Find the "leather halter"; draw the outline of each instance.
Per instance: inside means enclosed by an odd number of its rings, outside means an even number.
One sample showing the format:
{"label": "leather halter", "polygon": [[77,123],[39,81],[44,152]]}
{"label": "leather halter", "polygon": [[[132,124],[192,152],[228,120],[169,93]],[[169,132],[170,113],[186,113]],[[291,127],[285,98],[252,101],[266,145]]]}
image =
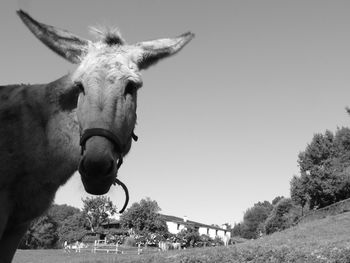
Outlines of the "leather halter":
{"label": "leather halter", "polygon": [[[123,162],[123,153],[125,149],[126,146],[122,144],[117,136],[110,131],[106,129],[100,128],[90,128],[92,129],[88,129],[84,130],[80,138],[81,154],[82,156],[84,152],[86,147],[86,143],[88,139],[94,136],[99,136],[104,137],[112,142],[113,144],[116,149],[116,151],[119,155],[119,157],[117,165],[117,170],[119,169]],[[116,176],[115,180],[113,184],[114,185],[118,184],[122,187],[125,193],[126,197],[125,202],[123,207],[119,212],[119,213],[123,213],[127,206],[129,201],[129,195],[128,190],[125,184],[120,181]],[[132,131],[131,138],[135,141],[139,140],[138,139],[138,135],[137,137]]]}

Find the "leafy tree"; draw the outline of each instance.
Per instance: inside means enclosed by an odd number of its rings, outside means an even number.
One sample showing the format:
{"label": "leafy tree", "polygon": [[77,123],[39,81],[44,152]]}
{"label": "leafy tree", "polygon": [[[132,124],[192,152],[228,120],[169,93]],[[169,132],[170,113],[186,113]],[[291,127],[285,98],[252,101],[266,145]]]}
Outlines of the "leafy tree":
{"label": "leafy tree", "polygon": [[120,221],[121,225],[125,228],[130,229],[132,228],[135,233],[141,235],[147,235],[151,233],[157,233],[166,236],[169,234],[166,223],[159,214],[160,210],[161,210],[156,201],[151,200],[150,198],[145,198],[147,199],[142,199],[139,203],[135,203],[121,216]]}
{"label": "leafy tree", "polygon": [[42,249],[55,248],[58,239],[57,230],[57,223],[48,215],[40,217],[32,223],[29,229],[28,229],[19,246],[19,248],[24,249]]}
{"label": "leafy tree", "polygon": [[232,229],[231,234],[232,232],[232,236],[242,236],[243,228],[242,230],[243,226],[242,228],[242,223],[235,223],[233,228]]}
{"label": "leafy tree", "polygon": [[266,234],[270,234],[274,232],[286,229],[293,225],[299,217],[299,210],[293,203],[292,199],[288,198],[283,198],[285,199],[282,199],[276,204],[268,218],[266,220],[264,225]]}
{"label": "leafy tree", "polygon": [[257,238],[259,233],[258,232],[260,229],[261,224],[266,220],[273,208],[273,207],[270,202],[266,201],[262,202],[257,202],[253,207],[248,209],[245,213],[243,218],[243,222],[240,227],[241,237],[247,238],[248,239]]}
{"label": "leafy tree", "polygon": [[88,223],[84,217],[82,212],[78,212],[68,217],[61,222],[60,226],[57,231],[58,233],[59,241],[60,243],[64,243],[64,241],[71,243],[78,240],[81,240],[87,233],[86,227]]}
{"label": "leafy tree", "polygon": [[298,157],[298,162],[300,169],[300,179],[292,179],[291,186],[291,194],[293,199],[303,206],[308,201],[309,209],[320,208],[350,197],[350,175],[346,172],[350,165],[350,128],[338,128],[335,134],[327,130],[324,134],[315,134],[310,144],[308,144],[305,151],[300,153]]}
{"label": "leafy tree", "polygon": [[92,232],[93,232],[97,229],[104,223],[108,221],[108,218],[116,213],[116,208],[113,204],[109,197],[103,196],[100,196],[96,197],[88,197],[82,200],[84,205],[83,210],[83,214],[86,219],[89,223],[89,226]]}
{"label": "leafy tree", "polygon": [[346,169],[338,175],[340,180],[340,182],[338,185],[337,193],[336,194],[338,198],[338,200],[344,200],[350,198],[350,171],[349,167]]}
{"label": "leafy tree", "polygon": [[64,204],[63,205],[53,204],[47,212],[50,217],[59,225],[65,220],[70,217],[77,213],[81,213],[80,209]]}
{"label": "leafy tree", "polygon": [[57,234],[59,238],[59,243],[62,244],[65,240],[69,243],[74,241],[81,240],[82,238],[87,232],[86,227],[87,229],[88,223],[84,216],[84,215],[80,209],[65,204],[61,205],[53,204],[50,208],[47,213],[57,224]]}
{"label": "leafy tree", "polygon": [[[48,248],[54,248],[59,246],[58,242],[62,243],[66,240],[71,242],[79,239],[79,233],[84,232],[86,223],[83,220],[81,211],[77,208],[71,206],[65,205],[59,205],[53,204],[47,212],[42,216],[37,219],[33,222],[23,238],[19,247],[25,249]],[[79,224],[74,222],[79,219]]]}
{"label": "leafy tree", "polygon": [[278,202],[284,198],[284,196],[279,196],[275,197],[272,201],[272,205],[275,206]]}
{"label": "leafy tree", "polygon": [[301,216],[303,216],[304,212],[304,208],[308,201],[307,186],[305,181],[305,177],[301,177],[293,176],[293,177],[290,183],[290,193],[292,201],[296,204],[301,206]]}
{"label": "leafy tree", "polygon": [[337,193],[336,193],[338,201],[350,198],[350,129],[344,127],[336,131],[335,137],[335,141],[339,157],[337,159],[334,163],[339,177],[340,182],[338,185]]}

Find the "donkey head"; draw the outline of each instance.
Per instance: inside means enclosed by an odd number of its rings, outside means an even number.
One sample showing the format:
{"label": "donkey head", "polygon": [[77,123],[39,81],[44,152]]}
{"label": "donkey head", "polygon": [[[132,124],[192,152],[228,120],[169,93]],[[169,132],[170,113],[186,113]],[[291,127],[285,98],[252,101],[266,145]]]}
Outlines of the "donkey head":
{"label": "donkey head", "polygon": [[189,32],[178,37],[142,42],[130,45],[126,44],[118,32],[109,31],[105,32],[97,31],[101,38],[96,42],[92,42],[74,35],[67,31],[37,22],[27,14],[21,10],[17,13],[34,35],[55,52],[69,61],[79,65],[72,75],[72,83],[64,95],[70,101],[74,101],[72,108],[76,108],[77,117],[81,134],[82,156],[79,166],[79,170],[86,191],[92,194],[105,194],[115,180],[116,175],[123,158],[130,150],[136,119],[137,91],[142,85],[141,71],[161,59],[176,53],[190,41],[194,35]]}

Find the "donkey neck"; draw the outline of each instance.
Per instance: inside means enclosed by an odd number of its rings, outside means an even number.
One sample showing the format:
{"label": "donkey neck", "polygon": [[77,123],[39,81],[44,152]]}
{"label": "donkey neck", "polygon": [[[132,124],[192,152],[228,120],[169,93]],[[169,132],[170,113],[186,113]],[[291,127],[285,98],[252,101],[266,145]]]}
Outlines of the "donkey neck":
{"label": "donkey neck", "polygon": [[1,121],[0,130],[0,194],[6,190],[13,201],[9,206],[14,213],[11,217],[14,222],[26,222],[38,216],[48,208],[53,199],[58,188],[70,178],[77,169],[80,156],[78,123],[74,109],[68,110],[63,110],[60,101],[61,96],[68,90],[71,83],[70,76],[67,75],[51,83],[38,85],[16,85],[0,87],[2,99],[0,106],[0,117]]}
{"label": "donkey neck", "polygon": [[78,94],[70,94],[70,91],[73,84],[71,79],[71,75],[68,74],[50,83],[45,86],[45,103],[47,107],[46,115],[47,117],[46,133],[49,144],[50,152],[52,154],[53,162],[62,173],[61,180],[61,184],[65,182],[77,169],[80,156],[79,137],[79,129],[76,114],[76,106]]}

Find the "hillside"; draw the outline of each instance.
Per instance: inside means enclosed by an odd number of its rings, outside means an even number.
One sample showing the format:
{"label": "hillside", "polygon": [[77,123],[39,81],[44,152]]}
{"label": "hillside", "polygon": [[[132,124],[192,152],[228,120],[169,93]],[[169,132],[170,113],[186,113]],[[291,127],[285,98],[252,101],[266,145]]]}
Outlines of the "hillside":
{"label": "hillside", "polygon": [[[192,249],[184,250],[180,252],[174,251],[163,253],[157,253],[149,256],[145,255],[129,257],[122,257],[116,258],[112,256],[108,259],[104,256],[98,259],[94,256],[84,256],[83,262],[155,262],[181,263],[244,262],[327,262],[341,263],[350,262],[350,211],[342,214],[331,216],[321,219],[302,223],[290,229],[264,237],[258,240],[254,240],[226,248],[224,247],[199,249]],[[34,256],[35,251],[28,252],[24,251],[19,251],[16,256],[14,262],[20,263],[27,262],[28,258],[26,253],[30,253]],[[64,262],[82,262],[79,258],[79,255],[76,255],[72,258],[61,261],[55,257],[55,263]],[[46,260],[42,258],[43,254],[35,255],[45,262],[51,262],[52,256]]]}
{"label": "hillside", "polygon": [[205,253],[203,250],[193,251],[183,255],[179,256],[177,260],[167,262],[345,262],[350,262],[350,212],[328,217],[323,219],[302,223],[294,227],[284,231],[267,236],[258,240],[254,240],[228,248],[208,249]]}

